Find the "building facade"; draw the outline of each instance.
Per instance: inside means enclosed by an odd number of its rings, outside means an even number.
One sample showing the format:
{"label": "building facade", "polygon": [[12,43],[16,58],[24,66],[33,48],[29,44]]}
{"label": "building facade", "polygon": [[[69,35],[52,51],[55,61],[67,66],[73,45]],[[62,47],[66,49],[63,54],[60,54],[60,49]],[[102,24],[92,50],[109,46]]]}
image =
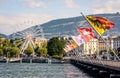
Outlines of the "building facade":
{"label": "building facade", "polygon": [[96,54],[96,53],[98,50],[98,39],[95,38],[89,41],[90,42],[85,42],[83,45],[83,50],[84,54],[88,55],[92,54]]}
{"label": "building facade", "polygon": [[104,41],[101,39],[97,40],[99,41],[99,50],[100,52],[104,52],[112,50],[116,51],[119,47],[120,49],[120,36],[111,36],[107,37],[108,36],[104,37],[103,36]]}
{"label": "building facade", "polygon": [[[108,43],[108,44],[111,43],[109,41],[110,41],[107,36],[104,36],[103,39],[99,38],[98,41],[100,43],[98,45],[99,45],[98,49],[99,49],[99,51],[105,51],[107,49],[107,44],[106,43]],[[103,41],[103,39],[105,40]],[[105,43],[105,42],[107,42]],[[105,42],[104,41],[105,41]]]}
{"label": "building facade", "polygon": [[110,37],[111,39],[111,49],[116,50],[120,47],[120,36],[114,36]]}

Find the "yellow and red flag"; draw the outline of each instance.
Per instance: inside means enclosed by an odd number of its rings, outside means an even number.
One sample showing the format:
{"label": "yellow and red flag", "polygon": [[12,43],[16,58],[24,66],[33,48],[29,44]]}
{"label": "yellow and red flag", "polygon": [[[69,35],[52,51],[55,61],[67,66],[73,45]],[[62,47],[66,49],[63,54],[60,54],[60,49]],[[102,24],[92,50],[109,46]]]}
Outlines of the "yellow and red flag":
{"label": "yellow and red flag", "polygon": [[67,42],[66,46],[71,50],[75,49],[74,48],[71,44],[72,43]]}
{"label": "yellow and red flag", "polygon": [[69,42],[73,47],[74,48],[78,47],[78,45],[73,41],[75,40],[69,40]]}
{"label": "yellow and red flag", "polygon": [[106,19],[106,18],[94,16],[86,16],[87,21],[89,22],[91,26],[95,29],[98,34],[100,35],[104,34],[108,29],[109,31],[109,29],[114,27],[114,23]]}
{"label": "yellow and red flag", "polygon": [[71,50],[66,46],[63,48],[65,52],[69,52]]}
{"label": "yellow and red flag", "polygon": [[64,48],[63,48],[65,52],[68,52],[74,49],[74,47],[71,43],[67,42]]}

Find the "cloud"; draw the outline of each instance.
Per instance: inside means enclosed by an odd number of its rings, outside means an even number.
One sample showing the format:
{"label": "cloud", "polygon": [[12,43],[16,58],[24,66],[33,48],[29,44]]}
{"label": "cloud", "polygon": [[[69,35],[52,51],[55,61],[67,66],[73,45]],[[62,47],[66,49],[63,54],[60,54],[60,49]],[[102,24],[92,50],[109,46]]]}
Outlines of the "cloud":
{"label": "cloud", "polygon": [[114,13],[120,11],[120,0],[115,0],[117,1],[109,1],[105,3],[101,4],[100,3],[95,5],[93,9],[92,8],[93,13]]}
{"label": "cloud", "polygon": [[78,4],[77,6],[77,4],[72,1],[74,0],[65,0],[65,3],[67,7],[73,9],[80,8]]}
{"label": "cloud", "polygon": [[24,29],[28,28],[32,26],[44,23],[52,19],[53,19],[53,17],[47,14],[43,13],[38,13],[40,14],[24,14],[13,16],[8,16],[0,15],[0,33],[10,34],[15,32],[20,31]]}
{"label": "cloud", "polygon": [[23,2],[23,4],[31,8],[43,7],[44,9],[46,7],[45,3],[41,2],[43,1],[33,0],[19,0]]}

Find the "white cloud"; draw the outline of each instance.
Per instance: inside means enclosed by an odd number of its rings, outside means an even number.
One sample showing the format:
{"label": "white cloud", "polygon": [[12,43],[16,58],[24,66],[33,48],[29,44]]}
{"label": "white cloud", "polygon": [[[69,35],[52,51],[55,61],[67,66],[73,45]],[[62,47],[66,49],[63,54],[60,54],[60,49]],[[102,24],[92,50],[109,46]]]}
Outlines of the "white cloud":
{"label": "white cloud", "polygon": [[15,16],[6,16],[0,15],[0,33],[10,34],[16,32],[16,31],[20,31],[24,29],[28,28],[35,25],[44,23],[52,19],[53,19],[53,17],[47,14],[41,13],[37,14],[23,14]]}
{"label": "white cloud", "polygon": [[99,3],[100,4],[96,4],[96,6],[94,6],[93,10],[92,8],[93,13],[114,13],[120,11],[120,0],[115,0],[117,1],[109,1],[103,4]]}
{"label": "white cloud", "polygon": [[79,8],[80,8],[78,4],[77,6],[76,2],[75,4],[73,0],[65,0],[65,3],[67,7],[72,9]]}
{"label": "white cloud", "polygon": [[45,3],[41,2],[43,1],[33,0],[19,0],[24,2],[23,3],[23,4],[31,8],[44,7],[45,8],[46,7]]}

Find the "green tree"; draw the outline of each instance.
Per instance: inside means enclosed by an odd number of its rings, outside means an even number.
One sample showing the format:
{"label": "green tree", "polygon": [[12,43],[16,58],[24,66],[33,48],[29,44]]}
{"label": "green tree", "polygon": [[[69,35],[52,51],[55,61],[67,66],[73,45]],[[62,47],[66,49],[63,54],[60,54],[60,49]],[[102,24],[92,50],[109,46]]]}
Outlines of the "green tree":
{"label": "green tree", "polygon": [[11,47],[10,56],[11,57],[18,57],[18,56],[20,53],[20,49],[16,47]]}
{"label": "green tree", "polygon": [[37,56],[45,56],[43,57],[47,56],[47,48],[40,48],[40,47],[36,49],[36,52]]}
{"label": "green tree", "polygon": [[3,40],[3,44],[2,42],[3,46],[9,47],[7,46],[10,46],[10,40],[8,39]]}
{"label": "green tree", "polygon": [[8,57],[8,53],[10,58],[11,47],[9,46],[10,47],[4,46],[3,49],[3,55],[7,57]]}
{"label": "green tree", "polygon": [[20,48],[21,45],[22,47],[23,41],[19,39],[15,39],[13,42],[13,45],[19,48]]}
{"label": "green tree", "polygon": [[3,54],[3,50],[1,48],[0,50],[0,56],[4,55]]}
{"label": "green tree", "polygon": [[31,55],[34,51],[31,46],[28,46],[26,50],[24,52],[27,56],[31,56]]}
{"label": "green tree", "polygon": [[4,47],[3,46],[3,41],[1,35],[0,37],[0,48]]}
{"label": "green tree", "polygon": [[59,56],[63,56],[65,53],[63,49],[65,45],[65,41],[57,37],[54,37],[48,41],[48,47],[47,45],[48,50],[48,54],[51,56],[57,56],[55,55]]}
{"label": "green tree", "polygon": [[47,42],[43,42],[42,44],[42,48],[46,48],[47,46]]}

